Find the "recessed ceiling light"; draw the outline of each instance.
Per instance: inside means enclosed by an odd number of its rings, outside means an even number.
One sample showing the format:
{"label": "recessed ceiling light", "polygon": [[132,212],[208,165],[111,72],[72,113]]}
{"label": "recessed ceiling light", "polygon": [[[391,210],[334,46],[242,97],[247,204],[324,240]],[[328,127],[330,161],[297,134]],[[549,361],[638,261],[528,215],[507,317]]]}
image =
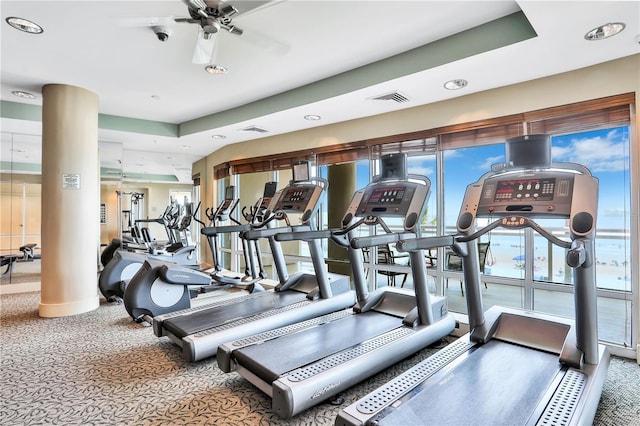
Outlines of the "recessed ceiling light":
{"label": "recessed ceiling light", "polygon": [[444,84],[445,88],[449,90],[457,90],[465,87],[469,84],[466,80],[462,79],[456,79],[448,81]]}
{"label": "recessed ceiling light", "polygon": [[18,97],[26,99],[35,99],[36,97],[36,96],[28,92],[17,90],[16,91],[12,91],[12,94]]}
{"label": "recessed ceiling light", "polygon": [[213,139],[226,139],[226,136],[221,134],[215,134],[211,136]]}
{"label": "recessed ceiling light", "polygon": [[189,145],[182,145],[182,148],[186,149],[190,149],[192,147]]}
{"label": "recessed ceiling light", "polygon": [[321,116],[317,115],[305,115],[304,118],[306,120],[313,121],[317,121],[321,119]]}
{"label": "recessed ceiling light", "polygon": [[206,72],[211,73],[209,74],[217,75],[224,74],[228,72],[227,68],[223,66],[212,64],[211,65],[207,65],[205,68]]}
{"label": "recessed ceiling light", "polygon": [[16,17],[9,17],[5,19],[9,25],[18,30],[32,34],[40,34],[44,32],[43,28],[39,25],[31,21],[22,18]]}
{"label": "recessed ceiling light", "polygon": [[624,23],[618,23],[608,23],[601,26],[595,28],[591,30],[585,34],[584,38],[589,41],[596,41],[608,38],[617,34],[624,30],[626,26]]}

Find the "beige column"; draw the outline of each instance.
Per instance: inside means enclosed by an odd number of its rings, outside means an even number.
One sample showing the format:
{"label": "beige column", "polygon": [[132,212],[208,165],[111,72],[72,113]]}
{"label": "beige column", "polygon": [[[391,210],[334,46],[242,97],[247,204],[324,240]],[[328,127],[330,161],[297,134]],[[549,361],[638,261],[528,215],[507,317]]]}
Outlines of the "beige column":
{"label": "beige column", "polygon": [[98,95],[85,89],[66,85],[52,84],[43,87],[42,150],[42,223],[41,297],[38,314],[43,317],[57,317],[73,315],[96,309],[99,305],[97,290],[97,262],[96,255],[99,244],[99,167],[98,144]]}
{"label": "beige column", "polygon": [[[327,194],[328,213],[328,226],[331,230],[342,226],[342,219],[344,215],[356,189],[356,164],[353,162],[342,164],[328,166],[327,178],[329,185],[329,190]],[[346,249],[337,245],[329,240],[328,247],[328,257],[327,262],[329,272],[337,273],[347,275],[351,275],[351,268],[348,259],[348,254]]]}

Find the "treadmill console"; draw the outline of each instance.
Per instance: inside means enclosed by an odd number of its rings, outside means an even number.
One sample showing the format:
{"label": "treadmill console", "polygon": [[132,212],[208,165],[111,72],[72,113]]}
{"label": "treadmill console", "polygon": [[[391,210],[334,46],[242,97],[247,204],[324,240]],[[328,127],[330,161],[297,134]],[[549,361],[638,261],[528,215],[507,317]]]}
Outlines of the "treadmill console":
{"label": "treadmill console", "polygon": [[294,182],[277,192],[273,197],[270,202],[268,210],[275,213],[280,213],[293,214],[297,213],[311,215],[317,204],[324,189],[320,186],[309,183],[296,183]]}
{"label": "treadmill console", "polygon": [[478,217],[493,215],[512,214],[516,212],[532,214],[541,213],[568,217],[570,213],[574,178],[575,174],[571,173],[560,174],[548,172],[539,172],[534,174],[524,174],[511,177],[497,176],[486,179],[483,184],[482,191],[477,212]]}
{"label": "treadmill console", "polygon": [[467,187],[465,195],[458,219],[458,230],[464,232],[471,228],[476,218],[506,217],[553,218],[569,218],[572,232],[577,235],[584,235],[595,229],[595,219],[597,215],[598,183],[596,178],[570,170],[556,169],[501,172],[487,177]]}
{"label": "treadmill console", "polygon": [[429,185],[403,180],[390,180],[370,183],[368,186],[356,192],[343,219],[343,225],[347,225],[353,217],[361,217],[374,219],[380,217],[399,217],[404,218],[404,225],[406,230],[413,229],[421,216],[430,190]]}

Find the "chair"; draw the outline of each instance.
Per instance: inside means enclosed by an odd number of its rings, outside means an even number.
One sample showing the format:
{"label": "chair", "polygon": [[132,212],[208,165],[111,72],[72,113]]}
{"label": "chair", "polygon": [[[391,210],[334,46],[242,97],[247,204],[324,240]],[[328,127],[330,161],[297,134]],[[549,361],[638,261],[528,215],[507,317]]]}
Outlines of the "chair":
{"label": "chair", "polygon": [[[377,265],[399,265],[406,266],[408,263],[399,263],[398,260],[402,258],[408,258],[408,255],[398,255],[393,252],[388,244],[377,246]],[[407,272],[402,272],[386,270],[378,270],[379,274],[387,276],[388,286],[396,286],[396,276],[402,275],[403,277],[401,287],[405,286],[408,274]],[[365,263],[369,262],[369,256],[370,252],[368,247],[362,249],[364,261]]]}
{"label": "chair", "polygon": [[[447,247],[445,250],[445,269],[452,271],[462,271],[462,258],[454,252],[451,248]],[[478,242],[478,251],[480,270],[481,273],[484,274],[487,255],[489,250],[490,242]],[[460,286],[462,295],[464,295],[464,292],[462,280],[461,279]],[[486,282],[484,282],[485,288],[488,288]],[[446,282],[448,288],[448,279],[447,277]]]}
{"label": "chair", "polygon": [[[378,265],[401,265],[406,266],[406,264],[398,263],[398,259],[403,258],[407,258],[407,255],[397,255],[391,250],[389,244],[378,246]],[[405,284],[407,279],[408,273],[406,272],[401,272],[385,270],[379,270],[378,272],[383,275],[387,276],[388,284],[390,286],[396,286],[396,277],[402,274],[403,278],[401,285],[402,288]]]}
{"label": "chair", "polygon": [[425,259],[425,264],[427,269],[432,269],[436,267],[437,265],[437,249],[432,248],[430,249],[424,249],[425,255],[424,254]]}

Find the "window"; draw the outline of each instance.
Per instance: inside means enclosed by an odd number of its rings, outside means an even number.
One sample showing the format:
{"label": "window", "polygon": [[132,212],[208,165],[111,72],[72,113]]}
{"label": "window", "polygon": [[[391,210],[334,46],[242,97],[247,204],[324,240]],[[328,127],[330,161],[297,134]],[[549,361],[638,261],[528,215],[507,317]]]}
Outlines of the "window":
{"label": "window", "polygon": [[[630,117],[635,94],[630,93],[496,118],[350,143],[333,147],[325,147],[315,157],[320,165],[318,174],[327,177],[327,164],[356,161],[357,188],[363,188],[369,181],[380,155],[392,152],[408,153],[408,172],[429,177],[432,185],[426,215],[421,224],[421,232],[423,236],[455,233],[458,214],[467,185],[476,181],[496,163],[504,161],[504,140],[522,134],[548,133],[552,135],[552,160],[558,162],[568,161],[583,164],[599,179],[600,189],[596,244],[596,276],[598,291],[599,336],[601,340],[628,347],[636,344],[631,337],[632,324],[638,325],[638,319],[632,317],[632,297],[638,277],[631,277],[632,243],[630,238],[632,227],[631,219],[639,214],[632,209],[631,194],[631,176],[635,174],[630,163]],[[495,304],[535,310],[558,315],[574,316],[571,269],[566,267],[564,249],[553,246],[530,229],[512,230],[498,228],[482,238],[482,243],[489,243],[482,280],[488,285],[482,289],[485,310]],[[437,264],[427,272],[436,280],[436,291],[448,295],[450,311],[466,313],[466,303],[459,284],[462,274],[444,263],[445,249],[438,249]],[[284,155],[281,159],[268,160],[261,158],[256,164],[245,158],[239,165],[252,172],[257,166],[283,170],[279,173],[283,176],[289,171],[276,165],[311,153],[301,151]],[[570,238],[563,219],[537,221],[566,241]],[[297,247],[286,252],[291,260],[299,261],[307,252]],[[323,201],[321,224],[326,227],[327,202]],[[375,271],[387,268],[376,264],[375,258],[366,267]],[[392,222],[392,229],[399,229],[400,222]],[[479,220],[478,227],[487,224],[490,220]],[[386,276],[375,280],[386,285]],[[449,280],[456,281],[455,285],[447,286]],[[411,286],[410,276],[406,285]]]}

